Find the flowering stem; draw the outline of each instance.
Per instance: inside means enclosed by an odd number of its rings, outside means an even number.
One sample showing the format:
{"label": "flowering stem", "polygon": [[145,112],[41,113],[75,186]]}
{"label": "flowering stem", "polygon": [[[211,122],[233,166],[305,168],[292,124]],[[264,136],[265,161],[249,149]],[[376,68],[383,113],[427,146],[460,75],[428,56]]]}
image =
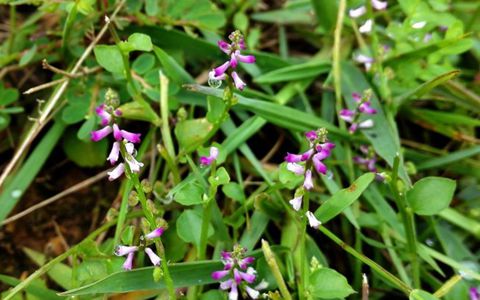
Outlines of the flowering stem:
{"label": "flowering stem", "polygon": [[394,275],[389,272],[372,260],[361,253],[360,253],[339,238],[332,232],[322,225],[318,229],[330,239],[351,255],[360,260],[371,268],[386,280],[395,286],[407,295],[411,292],[411,288],[401,280]]}
{"label": "flowering stem", "polygon": [[283,297],[283,299],[287,300],[291,300],[292,298],[289,292],[284,280],[277,263],[274,255],[267,241],[266,241],[262,239],[262,248],[266,261],[270,268],[278,285],[280,291]]}
{"label": "flowering stem", "polygon": [[[155,230],[157,227],[157,225],[154,214],[148,208],[147,203],[147,199],[142,186],[139,180],[138,174],[131,171],[129,165],[125,163],[125,172],[127,176],[133,184],[137,192],[138,198],[142,208],[143,213],[149,224],[151,230]],[[164,248],[163,244],[159,238],[155,243],[157,250],[160,255],[161,260],[163,261],[162,265],[163,273],[168,292],[171,299],[176,299],[175,291],[172,278],[169,271]],[[121,143],[120,151],[121,151],[123,157],[126,157],[126,153],[125,144]]]}
{"label": "flowering stem", "polygon": [[299,293],[300,299],[306,299],[305,290],[306,292],[308,277],[308,270],[305,266],[309,264],[305,262],[306,256],[306,237],[307,225],[308,221],[305,215],[309,208],[309,192],[305,190],[305,194],[303,196],[303,204],[302,215],[303,217],[302,222],[299,223],[301,233],[300,242],[300,257],[299,261],[300,265],[300,274]]}
{"label": "flowering stem", "polygon": [[407,248],[409,253],[412,269],[413,284],[415,288],[420,288],[420,268],[418,259],[417,254],[417,243],[413,213],[406,200],[404,195],[399,192],[397,184],[398,184],[398,171],[399,167],[400,159],[399,155],[397,155],[394,160],[392,175],[392,179],[390,183],[390,187],[393,193],[394,198],[398,209],[399,209],[405,229],[407,241]]}
{"label": "flowering stem", "polygon": [[[215,197],[217,190],[217,185],[210,185],[208,199],[203,208],[203,215],[201,229],[200,243],[198,257],[200,260],[204,260],[206,257],[206,252],[208,236],[208,230],[211,216],[212,206],[213,201],[215,201]],[[210,173],[210,177],[213,178],[216,176],[216,161],[214,160],[211,165]]]}
{"label": "flowering stem", "polygon": [[118,245],[123,227],[123,225],[125,221],[128,210],[128,202],[129,196],[133,186],[132,181],[128,180],[127,180],[125,184],[121,185],[123,186],[123,193],[119,212],[118,216],[117,225],[115,230],[114,241],[113,245]]}

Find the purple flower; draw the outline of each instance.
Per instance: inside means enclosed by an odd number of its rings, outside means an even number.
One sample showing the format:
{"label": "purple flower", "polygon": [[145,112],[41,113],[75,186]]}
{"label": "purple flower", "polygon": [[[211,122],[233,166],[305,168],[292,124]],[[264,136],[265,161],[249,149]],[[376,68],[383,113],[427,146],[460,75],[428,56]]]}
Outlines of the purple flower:
{"label": "purple flower", "polygon": [[308,211],[306,213],[310,227],[317,229],[322,224],[321,221],[318,220],[312,212]]}
{"label": "purple flower", "polygon": [[232,74],[231,74],[234,81],[235,87],[240,90],[243,90],[246,85],[241,79],[235,71],[233,71]]}
{"label": "purple flower", "polygon": [[347,122],[352,122],[353,120],[354,115],[355,117],[355,112],[351,110],[347,109],[342,109],[340,112],[340,118]]}
{"label": "purple flower", "polygon": [[128,254],[126,259],[123,265],[123,269],[128,271],[132,269],[133,265],[134,252]]}
{"label": "purple flower", "polygon": [[114,253],[116,256],[124,256],[128,254],[136,252],[138,249],[138,247],[136,246],[128,246],[118,245],[115,250]]}
{"label": "purple flower", "polygon": [[112,118],[111,114],[106,111],[105,108],[105,104],[102,104],[95,108],[95,110],[97,115],[101,118],[101,122],[102,126],[106,126],[107,125],[111,122]]}
{"label": "purple flower", "polygon": [[324,164],[323,164],[321,160],[327,157],[328,157],[328,155],[326,156],[322,155],[322,153],[318,153],[314,155],[312,159],[314,166],[317,172],[325,175],[327,172],[327,166]]}
{"label": "purple flower", "polygon": [[297,197],[296,197],[289,201],[289,202],[292,206],[294,210],[299,211],[301,207],[302,203],[303,196],[302,195]]}
{"label": "purple flower", "polygon": [[377,110],[370,105],[372,105],[370,101],[362,98],[358,93],[352,93],[352,97],[357,104],[356,108],[354,110],[346,109],[342,109],[339,114],[339,117],[345,121],[351,124],[349,128],[349,132],[353,133],[359,128],[370,128],[374,126],[374,122],[371,118],[360,122],[358,120],[362,114],[367,115],[372,115],[377,113]]}
{"label": "purple flower", "polygon": [[292,163],[301,162],[302,160],[302,154],[292,154],[287,152],[287,154],[284,159],[287,162]]}
{"label": "purple flower", "polygon": [[470,300],[479,300],[480,298],[480,294],[477,288],[475,287],[471,287],[469,290],[469,292]]}
{"label": "purple flower", "polygon": [[[238,288],[245,288],[248,294],[255,295],[255,289],[248,287],[248,284],[253,283],[256,279],[256,271],[251,267],[247,266],[255,261],[253,257],[244,257],[246,249],[236,244],[233,251],[231,252],[222,251],[221,255],[222,261],[224,264],[224,269],[212,273],[212,279],[219,280],[230,277],[220,283],[220,290],[229,290],[229,299],[238,299]],[[245,272],[241,269],[246,270]]]}
{"label": "purple flower", "polygon": [[131,155],[130,155],[125,158],[125,159],[128,164],[129,167],[131,172],[135,173],[139,173],[140,172],[140,168],[144,166],[144,164],[140,162],[139,162]]}
{"label": "purple flower", "polygon": [[215,76],[218,76],[223,75],[230,66],[231,62],[229,61],[226,62],[218,67],[214,69]]}
{"label": "purple flower", "polygon": [[354,57],[354,60],[359,63],[364,64],[365,68],[367,71],[370,70],[372,65],[374,61],[374,59],[368,56],[361,54],[359,54]]}
{"label": "purple flower", "polygon": [[349,11],[349,15],[350,17],[355,19],[358,18],[366,13],[367,11],[365,6],[361,6],[355,9],[350,9]]}
{"label": "purple flower", "polygon": [[154,230],[147,234],[145,236],[146,239],[152,239],[160,237],[163,233],[164,233],[165,229],[164,227],[160,227],[155,229]]}
{"label": "purple flower", "polygon": [[112,146],[112,148],[108,157],[107,158],[108,162],[109,160],[112,165],[113,165],[118,161],[120,152],[120,146],[119,142],[114,142]]}
{"label": "purple flower", "polygon": [[379,10],[385,10],[387,7],[387,3],[386,1],[384,2],[377,0],[371,0],[372,5],[374,9]]}
{"label": "purple flower", "polygon": [[211,276],[213,277],[211,278],[215,280],[219,280],[221,279],[230,273],[230,270],[228,269],[226,270],[222,270],[213,272]]}
{"label": "purple flower", "polygon": [[358,109],[361,113],[370,114],[376,114],[377,112],[377,110],[371,107],[371,102],[369,101],[365,101],[359,105]]}
{"label": "purple flower", "polygon": [[210,146],[210,151],[209,156],[201,156],[200,159],[200,164],[203,166],[208,166],[210,165],[217,159],[219,152],[218,148],[212,146],[211,148]]}
{"label": "purple flower", "polygon": [[111,181],[112,181],[118,178],[124,173],[125,169],[124,165],[123,163],[119,163],[114,169],[106,173],[109,175],[108,180]]}
{"label": "purple flower", "polygon": [[120,245],[116,247],[114,254],[117,256],[123,256],[127,255],[127,257],[123,265],[123,269],[127,270],[131,270],[133,265],[133,262],[134,254],[138,249],[138,247],[134,246],[124,246]]}
{"label": "purple flower", "polygon": [[112,127],[110,126],[106,126],[101,129],[96,131],[92,131],[91,134],[91,140],[95,142],[99,141],[106,137],[107,136],[112,132]]}
{"label": "purple flower", "polygon": [[362,33],[370,33],[372,29],[373,24],[373,20],[372,19],[368,19],[364,24],[359,27],[359,32]]}
{"label": "purple flower", "polygon": [[230,289],[229,296],[229,300],[237,300],[238,298],[238,293],[237,284],[234,280],[230,279],[224,282],[221,282],[220,287],[220,289],[225,290],[226,290]]}
{"label": "purple flower", "polygon": [[242,259],[238,262],[238,263],[241,269],[245,269],[249,266],[248,265],[253,263],[255,259],[254,257],[246,257]]}
{"label": "purple flower", "polygon": [[240,90],[244,89],[246,85],[243,81],[234,70],[237,68],[239,62],[250,64],[256,62],[255,56],[251,55],[245,55],[241,54],[241,50],[245,50],[245,43],[243,37],[239,31],[234,31],[229,35],[229,39],[232,40],[230,44],[226,42],[221,40],[217,42],[219,49],[223,52],[229,56],[229,60],[225,62],[219,66],[209,73],[209,81],[223,80],[227,77],[224,76],[231,67],[231,71],[230,75],[234,82],[236,88]]}
{"label": "purple flower", "polygon": [[288,170],[298,175],[300,175],[304,174],[305,170],[305,168],[303,166],[296,163],[287,163],[287,170]]}
{"label": "purple flower", "polygon": [[148,256],[151,262],[154,266],[159,266],[161,262],[161,260],[159,256],[154,253],[149,247],[145,248],[145,252]]}
{"label": "purple flower", "polygon": [[313,186],[312,173],[310,169],[308,170],[306,170],[305,175],[303,186],[306,190],[308,190],[312,189],[314,185]]}
{"label": "purple flower", "polygon": [[309,141],[313,141],[317,139],[318,137],[318,136],[315,130],[310,130],[312,131],[309,131],[305,133],[305,136]]}

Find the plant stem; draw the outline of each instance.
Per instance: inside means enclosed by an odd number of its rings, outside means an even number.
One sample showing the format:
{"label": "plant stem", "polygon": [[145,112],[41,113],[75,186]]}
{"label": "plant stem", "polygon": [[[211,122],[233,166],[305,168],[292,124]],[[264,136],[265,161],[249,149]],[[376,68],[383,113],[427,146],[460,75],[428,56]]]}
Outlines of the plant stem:
{"label": "plant stem", "polygon": [[[208,231],[211,215],[212,208],[212,204],[215,200],[215,196],[217,191],[217,186],[214,185],[210,185],[208,199],[203,208],[203,215],[201,229],[201,234],[198,258],[203,261],[206,257],[206,252],[208,237]],[[210,172],[210,177],[213,178],[216,176],[216,164],[215,159],[211,166]]]}
{"label": "plant stem", "polygon": [[166,160],[172,172],[174,179],[174,181],[177,185],[181,180],[178,168],[175,162],[175,152],[171,135],[170,131],[169,120],[168,95],[168,88],[169,82],[167,76],[166,78],[160,70],[159,74],[160,84],[160,105],[162,124],[161,129],[161,133],[168,157]]}
{"label": "plant stem", "polygon": [[411,292],[411,288],[401,280],[394,275],[389,272],[372,260],[361,253],[358,252],[353,248],[344,242],[333,233],[326,228],[322,225],[317,229],[347,252],[364,263],[370,267],[382,277],[407,295]]}
{"label": "plant stem", "polygon": [[123,186],[123,193],[118,216],[117,223],[114,236],[114,241],[113,245],[118,245],[119,243],[121,234],[128,210],[128,201],[129,197],[132,187],[132,182],[128,179]]}
{"label": "plant stem", "polygon": [[[147,204],[147,200],[145,194],[138,177],[138,174],[133,173],[128,169],[128,165],[126,165],[126,172],[128,172],[138,195],[144,215],[146,218],[150,226],[150,230],[156,229],[157,225],[153,213],[148,209]],[[165,281],[169,295],[171,300],[176,299],[175,290],[171,276],[169,271],[164,248],[163,244],[159,238],[158,241],[155,242],[157,250],[159,253],[162,260],[162,267],[164,275]]]}
{"label": "plant stem", "polygon": [[287,300],[291,300],[292,298],[289,292],[284,280],[277,263],[274,255],[267,241],[266,241],[262,239],[262,248],[266,261],[269,266],[278,285],[280,291],[283,297],[283,299]]}
{"label": "plant stem", "polygon": [[306,299],[305,293],[307,288],[308,268],[306,268],[309,262],[305,262],[306,258],[306,239],[307,223],[308,221],[305,215],[309,208],[309,192],[305,190],[305,194],[303,196],[303,205],[302,214],[303,218],[299,225],[300,227],[300,257],[299,261],[300,265],[300,274],[299,293],[300,299]]}
{"label": "plant stem", "polygon": [[420,288],[420,268],[418,259],[417,254],[417,243],[413,213],[406,200],[404,195],[399,192],[397,184],[398,184],[398,171],[399,167],[400,159],[399,155],[397,155],[394,160],[392,175],[392,179],[390,183],[390,187],[392,191],[398,209],[399,209],[405,229],[407,241],[407,248],[409,252],[409,256],[411,261],[412,270],[413,284],[415,288]]}

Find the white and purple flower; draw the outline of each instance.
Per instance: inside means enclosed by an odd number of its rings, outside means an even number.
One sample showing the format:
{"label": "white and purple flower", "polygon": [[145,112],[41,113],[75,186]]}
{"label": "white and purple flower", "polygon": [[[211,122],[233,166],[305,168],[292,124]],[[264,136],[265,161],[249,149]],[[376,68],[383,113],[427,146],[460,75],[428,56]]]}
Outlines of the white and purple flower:
{"label": "white and purple flower", "polygon": [[373,115],[377,113],[376,109],[372,107],[372,103],[368,99],[369,97],[362,97],[357,93],[352,93],[352,97],[357,104],[355,109],[341,109],[338,116],[346,122],[351,124],[349,128],[349,132],[353,133],[359,128],[370,128],[374,126],[374,123],[372,119],[368,119],[363,121],[359,121],[359,118],[363,115]]}
{"label": "white and purple flower", "polygon": [[201,166],[208,166],[212,164],[217,158],[219,153],[219,151],[217,147],[211,146],[209,152],[209,156],[201,156],[200,158],[200,162]]}
{"label": "white and purple flower", "polygon": [[236,244],[232,252],[222,251],[221,256],[224,266],[223,270],[216,271],[211,274],[213,280],[224,280],[220,282],[220,289],[223,290],[228,291],[228,300],[237,300],[239,296],[239,290],[245,290],[245,291],[251,299],[257,299],[260,293],[259,292],[260,286],[253,288],[248,285],[254,283],[257,278],[255,269],[249,266],[254,262],[254,257],[245,257],[246,249]]}
{"label": "white and purple flower", "polygon": [[244,39],[242,35],[239,31],[233,31],[229,36],[231,43],[228,43],[222,40],[218,41],[218,45],[219,49],[229,56],[229,60],[225,62],[221,65],[215,68],[209,72],[209,82],[220,81],[225,79],[228,70],[231,70],[230,75],[234,82],[235,87],[240,90],[244,89],[246,85],[235,70],[237,67],[239,62],[250,64],[255,63],[255,56],[251,55],[243,55],[240,50],[245,50],[245,44]]}

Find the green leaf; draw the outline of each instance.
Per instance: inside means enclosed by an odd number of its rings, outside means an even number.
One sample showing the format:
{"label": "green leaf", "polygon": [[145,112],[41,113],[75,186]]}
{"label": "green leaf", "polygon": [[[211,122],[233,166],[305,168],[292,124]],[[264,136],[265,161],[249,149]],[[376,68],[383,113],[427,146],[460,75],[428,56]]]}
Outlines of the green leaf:
{"label": "green leaf", "polygon": [[209,181],[210,184],[214,186],[218,186],[226,184],[230,181],[230,177],[228,173],[224,167],[220,167],[222,168],[217,169],[215,176],[216,177],[209,177],[208,181]]}
{"label": "green leaf", "polygon": [[150,107],[148,110],[148,104],[142,104],[136,101],[131,101],[133,102],[128,102],[120,106],[119,108],[122,112],[122,118],[146,121],[156,125],[160,124],[160,120],[158,116],[154,112]]}
{"label": "green leaf", "polygon": [[[28,285],[25,289],[27,293],[38,298],[35,299],[49,300],[61,300],[66,298],[57,295],[58,292],[46,288],[42,286],[36,284],[37,282],[33,280],[32,284]],[[0,281],[11,286],[17,286],[22,281],[16,278],[5,275],[0,275]],[[30,299],[30,297],[28,296],[25,298]]]}
{"label": "green leaf", "polygon": [[94,49],[94,54],[97,61],[103,68],[112,73],[123,74],[125,71],[123,63],[122,55],[120,51],[116,45],[97,45]]}
{"label": "green leaf", "polygon": [[375,173],[368,173],[361,176],[356,180],[352,183],[350,187],[340,190],[334,194],[324,203],[316,210],[315,215],[323,224],[327,222],[342,212],[346,208],[358,199],[363,192],[375,178]]}
{"label": "green leaf", "polygon": [[[201,232],[202,222],[202,218],[201,213],[193,210],[185,210],[179,217],[176,224],[177,228],[177,233],[180,238],[184,241],[188,243],[192,243],[198,248],[200,245]],[[213,236],[214,230],[213,226],[209,223],[207,237]]]}
{"label": "green leaf", "polygon": [[14,102],[18,99],[19,95],[19,93],[17,89],[11,88],[3,88],[0,83],[0,106],[6,106]]}
{"label": "green leaf", "polygon": [[0,195],[0,203],[3,203],[0,207],[0,222],[4,220],[19,200],[32,181],[34,180],[60,138],[65,128],[65,124],[58,121],[53,125],[31,153],[26,161],[23,165],[6,185],[5,184]]}
{"label": "green leaf", "polygon": [[219,10],[213,2],[206,0],[184,0],[180,1],[172,0],[167,0],[166,5],[168,8],[168,15],[169,17],[186,23],[192,26],[205,29],[215,30],[225,25],[225,17],[223,11]]}
{"label": "green leaf", "polygon": [[322,27],[325,32],[330,32],[334,27],[336,22],[336,18],[338,9],[337,1],[329,1],[315,0],[311,0],[311,3],[315,11],[319,25]]}
{"label": "green leaf", "polygon": [[77,8],[79,12],[87,16],[95,12],[94,6],[96,2],[95,0],[79,0],[77,3]]}
{"label": "green leaf", "polygon": [[246,16],[244,12],[240,11],[235,14],[233,20],[234,27],[239,29],[239,30],[246,33],[249,25],[249,20],[247,16]]}
{"label": "green leaf", "polygon": [[128,38],[127,42],[125,42],[129,45],[127,46],[128,52],[136,50],[137,51],[143,51],[147,52],[152,51],[153,47],[153,45],[150,36],[147,35],[142,33],[132,33]]}
{"label": "green leaf", "polygon": [[224,185],[223,184],[222,190],[225,195],[230,198],[241,203],[244,203],[245,199],[245,195],[242,187],[239,183],[235,182],[230,182]]}
{"label": "green leaf", "polygon": [[136,58],[132,65],[132,69],[137,73],[141,75],[145,74],[146,73],[152,69],[155,65],[155,56],[149,53],[143,53],[138,57]]}
{"label": "green leaf", "polygon": [[106,161],[108,146],[107,140],[102,140],[98,142],[86,141],[81,140],[74,134],[67,134],[63,144],[63,148],[68,158],[74,162],[79,166],[84,167],[88,167],[103,166]]}
{"label": "green leaf", "polygon": [[200,145],[204,140],[213,126],[212,124],[208,122],[206,118],[200,118],[198,119],[186,120],[178,123],[176,126],[174,131],[181,148],[185,149],[189,151]]}
{"label": "green leaf", "polygon": [[5,130],[3,129],[7,128],[10,123],[11,119],[10,115],[6,114],[2,112],[0,112],[0,131]]}
{"label": "green leaf", "polygon": [[438,300],[440,299],[431,294],[423,290],[413,289],[409,296],[409,300]]}
{"label": "green leaf", "polygon": [[66,106],[63,110],[62,113],[62,120],[67,124],[74,124],[79,122],[83,120],[88,111],[89,107],[89,103],[87,102],[88,103],[83,103],[71,105],[71,104]]}
{"label": "green leaf", "polygon": [[315,299],[329,299],[344,298],[355,292],[349,284],[345,277],[341,274],[332,269],[323,267],[323,268],[316,270],[310,274],[309,279],[309,284],[308,288],[309,292],[313,297]]}
{"label": "green leaf", "polygon": [[32,48],[31,48],[26,52],[24,53],[19,62],[19,66],[22,67],[26,66],[34,57],[37,51],[37,46],[35,43]]}
{"label": "green leaf", "polygon": [[95,130],[96,123],[96,119],[94,116],[90,116],[82,125],[77,133],[78,140],[79,139],[85,141],[90,141],[90,135],[91,131]]}
{"label": "green leaf", "polygon": [[[61,296],[73,296],[84,295],[101,294],[122,293],[134,291],[155,290],[167,288],[163,279],[158,282],[154,281],[152,275],[154,267],[148,267],[146,268],[140,268],[127,272],[123,271],[112,274],[91,284],[62,293]],[[168,266],[175,288],[185,287],[210,284],[215,282],[211,277],[211,273],[223,268],[223,264],[219,261],[209,261],[205,262],[181,263]]]}
{"label": "green leaf", "polygon": [[194,78],[187,72],[185,70],[178,62],[165,52],[165,51],[158,47],[154,47],[154,52],[157,58],[160,62],[166,75],[174,82],[178,84],[191,83],[195,82]]}
{"label": "green leaf", "polygon": [[406,94],[402,95],[395,99],[396,104],[399,106],[408,103],[408,100],[412,100],[414,97],[418,99],[429,92],[437,86],[458,76],[461,71],[455,70],[440,75],[424,83],[411,91],[407,92]]}
{"label": "green leaf", "polygon": [[182,188],[175,193],[174,197],[175,201],[183,205],[189,206],[203,203],[202,197],[203,193],[203,188],[198,183],[194,182],[190,182],[181,187]]}
{"label": "green leaf", "polygon": [[214,124],[221,121],[221,117],[222,117],[226,106],[224,101],[220,98],[211,96],[207,96],[208,111],[206,116],[207,120],[211,123]]}
{"label": "green leaf", "polygon": [[407,192],[407,200],[415,213],[421,215],[435,215],[447,207],[448,207],[453,197],[456,187],[456,182],[450,179],[439,177],[434,177],[432,176],[423,178],[415,183],[412,189]]}
{"label": "green leaf", "polygon": [[155,16],[158,14],[159,10],[159,5],[158,0],[146,0],[145,3],[145,11],[148,16]]}
{"label": "green leaf", "polygon": [[263,84],[270,84],[280,82],[298,80],[310,78],[313,78],[321,74],[326,73],[331,69],[331,63],[324,61],[316,61],[314,62],[309,62],[301,64],[297,64],[278,69],[262,75],[254,79],[255,82]]}

